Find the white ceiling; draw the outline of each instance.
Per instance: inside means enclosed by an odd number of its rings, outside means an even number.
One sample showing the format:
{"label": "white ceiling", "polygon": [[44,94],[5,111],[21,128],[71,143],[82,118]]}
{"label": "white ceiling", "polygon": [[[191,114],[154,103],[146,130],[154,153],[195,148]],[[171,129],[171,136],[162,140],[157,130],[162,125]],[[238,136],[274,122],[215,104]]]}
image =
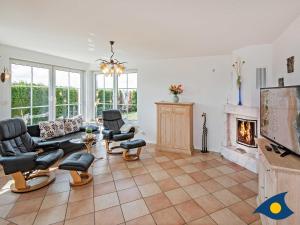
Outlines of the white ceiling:
{"label": "white ceiling", "polygon": [[[232,50],[249,45],[271,43],[300,13],[300,0],[83,0],[0,0],[0,43],[37,51],[90,63],[101,57],[109,56],[109,40],[116,40],[116,57],[122,60],[174,58],[181,57],[190,57],[231,53]],[[88,51],[89,37],[95,46],[95,51]]]}

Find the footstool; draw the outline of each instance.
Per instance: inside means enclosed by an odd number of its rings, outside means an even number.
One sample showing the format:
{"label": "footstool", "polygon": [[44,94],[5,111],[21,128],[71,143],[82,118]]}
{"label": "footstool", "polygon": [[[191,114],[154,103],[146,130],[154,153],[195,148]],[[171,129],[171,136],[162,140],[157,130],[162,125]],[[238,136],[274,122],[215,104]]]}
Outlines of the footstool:
{"label": "footstool", "polygon": [[[124,149],[123,154],[123,156],[124,160],[129,161],[131,161],[138,160],[141,152],[142,147],[146,145],[146,142],[144,140],[140,139],[135,139],[137,140],[130,140],[125,142],[121,142],[120,147]],[[134,149],[137,148],[137,152],[131,154],[129,153],[131,149]]]}
{"label": "footstool", "polygon": [[92,154],[84,152],[77,152],[79,153],[74,153],[69,156],[59,165],[59,169],[65,170],[69,170],[72,178],[72,181],[70,181],[71,186],[80,186],[88,183],[93,179],[92,175],[87,172],[94,159],[94,157]]}

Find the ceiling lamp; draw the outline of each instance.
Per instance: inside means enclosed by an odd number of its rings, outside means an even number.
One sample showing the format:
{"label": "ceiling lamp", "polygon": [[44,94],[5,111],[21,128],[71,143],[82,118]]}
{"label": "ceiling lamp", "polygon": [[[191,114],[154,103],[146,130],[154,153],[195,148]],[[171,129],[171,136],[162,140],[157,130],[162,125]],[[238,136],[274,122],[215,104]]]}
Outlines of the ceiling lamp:
{"label": "ceiling lamp", "polygon": [[113,46],[114,42],[115,41],[110,41],[111,48],[111,52],[112,54],[110,58],[110,60],[101,59],[95,60],[97,61],[101,61],[100,66],[99,64],[100,70],[101,72],[105,74],[112,75],[116,74],[119,75],[125,72],[125,68],[124,64],[127,62],[120,62],[116,59],[113,58],[114,54]]}

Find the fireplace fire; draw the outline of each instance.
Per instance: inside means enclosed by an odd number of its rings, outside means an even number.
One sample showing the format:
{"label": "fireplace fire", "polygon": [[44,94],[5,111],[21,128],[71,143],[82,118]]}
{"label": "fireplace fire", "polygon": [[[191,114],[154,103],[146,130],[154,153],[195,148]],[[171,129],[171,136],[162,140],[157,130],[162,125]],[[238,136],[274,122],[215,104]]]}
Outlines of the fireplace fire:
{"label": "fireplace fire", "polygon": [[255,142],[255,138],[257,137],[257,121],[255,120],[249,120],[245,119],[237,118],[237,135],[236,140],[238,144],[241,144],[250,147],[256,148],[257,146]]}

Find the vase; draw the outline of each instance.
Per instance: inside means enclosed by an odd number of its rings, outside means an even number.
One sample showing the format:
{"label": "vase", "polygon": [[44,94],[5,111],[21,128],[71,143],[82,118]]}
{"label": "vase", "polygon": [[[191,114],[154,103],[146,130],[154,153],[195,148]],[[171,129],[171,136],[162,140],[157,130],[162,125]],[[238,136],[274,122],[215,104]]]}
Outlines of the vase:
{"label": "vase", "polygon": [[241,86],[239,86],[238,89],[238,105],[242,105],[242,101],[241,92]]}
{"label": "vase", "polygon": [[173,97],[173,101],[174,103],[178,103],[179,102],[179,98],[178,95],[174,94]]}

